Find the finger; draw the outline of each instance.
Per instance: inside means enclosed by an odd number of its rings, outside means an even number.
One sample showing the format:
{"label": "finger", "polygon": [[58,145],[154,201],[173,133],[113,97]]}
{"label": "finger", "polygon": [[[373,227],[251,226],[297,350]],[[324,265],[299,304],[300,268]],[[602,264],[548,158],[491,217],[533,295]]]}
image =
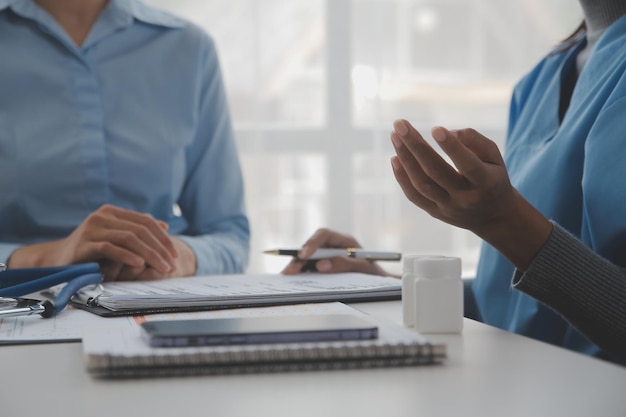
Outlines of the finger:
{"label": "finger", "polygon": [[[407,161],[414,160],[419,164],[420,170],[423,174],[427,175],[429,179],[443,189],[449,191],[463,186],[463,179],[459,174],[431,145],[426,142],[418,131],[406,120],[397,120],[394,124],[394,130],[392,138],[396,151],[401,158],[403,162]],[[405,166],[409,169],[409,165]]]}
{"label": "finger", "polygon": [[[177,249],[175,255],[174,255],[170,249],[170,245],[175,248],[174,244],[171,238],[166,233],[167,239],[167,244],[164,244],[163,240],[158,235],[154,233],[154,228],[139,223],[135,223],[125,220],[120,220],[120,229],[131,232],[138,237],[145,247],[148,247],[158,253],[161,258],[171,266],[173,266],[175,257],[179,256]],[[163,234],[164,232],[162,228],[157,223],[157,230],[159,230],[159,234]]]}
{"label": "finger", "polygon": [[[164,273],[174,269],[174,259],[169,260],[164,259],[161,253],[149,245],[134,232],[127,230],[101,230],[98,234],[97,240],[101,243],[102,250],[114,251],[105,243],[109,243],[117,247],[131,252],[141,257],[145,263]],[[140,266],[136,263],[128,262],[129,265]]]}
{"label": "finger", "polygon": [[407,199],[430,214],[437,206],[436,202],[426,197],[422,194],[414,187],[412,182],[401,163],[398,156],[391,157],[392,170],[396,179]]}
{"label": "finger", "polygon": [[318,261],[319,260],[306,260],[302,266],[300,272],[318,272],[316,265]]}
{"label": "finger", "polygon": [[135,236],[132,232],[116,230],[97,229],[93,231],[86,242],[81,243],[81,253],[79,260],[85,262],[106,259],[134,267],[142,267],[146,264],[152,265],[162,272],[169,272],[172,268],[159,254]]}
{"label": "finger", "polygon": [[154,239],[159,242],[162,247],[165,248],[169,256],[174,257],[178,256],[177,250],[170,238],[167,232],[167,223],[157,220],[149,214],[141,213],[131,210],[129,210],[114,206],[107,206],[106,208],[112,215],[133,225],[140,225],[149,233],[142,232],[144,237]]}
{"label": "finger", "polygon": [[154,269],[152,268],[147,268],[135,277],[135,280],[140,281],[152,281],[159,280],[171,277],[171,274],[164,274],[160,273]]}
{"label": "finger", "polygon": [[102,277],[104,282],[113,282],[117,280],[119,276],[120,272],[124,266],[123,264],[115,262],[108,260],[103,260],[99,262]]}
{"label": "finger", "polygon": [[473,129],[466,129],[454,131],[450,131],[442,127],[436,127],[432,129],[432,136],[439,144],[442,149],[451,159],[457,168],[460,174],[473,183],[482,182],[487,173],[485,164],[492,164],[504,166],[504,162],[501,154],[496,144]]}
{"label": "finger", "polygon": [[370,274],[379,274],[379,270],[376,266],[376,264],[366,260],[361,260],[340,256],[338,257],[324,259],[317,261],[315,265],[317,271],[324,274],[335,273],[356,272]]}
{"label": "finger", "polygon": [[336,257],[332,258],[319,260],[293,260],[281,273],[285,275],[290,275],[308,272],[333,273],[354,272],[358,272],[375,275],[379,275],[383,276],[388,275],[376,262],[372,262],[365,260],[359,260],[347,257]]}
{"label": "finger", "polygon": [[410,187],[417,191],[421,195],[433,201],[441,201],[448,198],[448,192],[433,180],[423,169],[420,162],[415,158],[413,153],[406,147],[397,133],[393,132],[391,136],[392,144],[393,142],[397,155],[396,160],[400,163],[410,184]]}
{"label": "finger", "polygon": [[99,262],[103,260],[107,260],[111,262],[135,266],[138,267],[145,265],[145,261],[144,258],[129,250],[122,247],[118,246],[111,242],[107,241],[89,241],[81,244],[81,251],[79,255],[76,259],[76,262]]}
{"label": "finger", "polygon": [[352,236],[343,234],[326,228],[321,228],[316,231],[305,243],[302,248],[300,257],[305,258],[310,256],[318,249],[323,247],[334,248],[361,247],[357,240]]}
{"label": "finger", "polygon": [[501,153],[496,143],[473,129],[462,129],[450,131],[452,135],[456,137],[482,161],[486,163],[490,163],[500,165],[504,165],[504,161]]}
{"label": "finger", "polygon": [[134,267],[126,265],[121,269],[118,275],[118,281],[137,281],[143,272],[151,268],[145,266],[141,267]]}
{"label": "finger", "polygon": [[291,275],[306,272],[307,266],[310,262],[310,261],[305,260],[293,259],[290,263],[285,266],[285,268],[280,272],[285,275]]}
{"label": "finger", "polygon": [[[149,220],[155,228],[150,229],[142,224],[134,222],[130,219],[143,216],[111,205],[105,205],[90,215],[84,223],[85,234],[88,240],[97,241],[111,241],[117,245],[134,252],[159,270],[168,271],[174,267],[175,261],[171,253],[157,238],[151,231],[155,229],[162,234],[166,234],[153,218]],[[174,245],[168,235],[169,244]]]}

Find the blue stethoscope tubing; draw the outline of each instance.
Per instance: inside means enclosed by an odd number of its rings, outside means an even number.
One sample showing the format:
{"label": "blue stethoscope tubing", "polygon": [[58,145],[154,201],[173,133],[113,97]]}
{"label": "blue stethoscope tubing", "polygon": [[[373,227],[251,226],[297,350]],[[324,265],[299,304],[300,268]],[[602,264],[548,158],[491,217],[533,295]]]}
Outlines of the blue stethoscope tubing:
{"label": "blue stethoscope tubing", "polygon": [[62,288],[53,301],[47,300],[31,306],[0,311],[0,317],[39,314],[44,318],[48,318],[64,309],[70,301],[72,296],[82,288],[87,286],[99,284],[102,280],[102,276],[99,271],[99,265],[95,262],[75,265],[56,267],[10,269],[0,273],[0,297],[16,298],[52,287],[66,282],[67,284]]}

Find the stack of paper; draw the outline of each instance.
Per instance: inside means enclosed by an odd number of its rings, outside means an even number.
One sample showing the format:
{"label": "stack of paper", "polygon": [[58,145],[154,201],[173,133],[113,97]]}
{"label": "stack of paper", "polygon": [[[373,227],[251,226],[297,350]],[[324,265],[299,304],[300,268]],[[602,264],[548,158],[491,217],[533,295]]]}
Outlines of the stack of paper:
{"label": "stack of paper", "polygon": [[103,286],[104,290],[81,291],[74,300],[75,305],[101,315],[123,315],[170,311],[185,311],[201,309],[227,308],[332,301],[367,301],[399,299],[401,295],[401,284],[398,279],[357,273],[345,273],[343,274],[312,274],[290,275],[271,274],[253,275],[249,274],[233,275],[217,275],[170,279],[157,281],[108,283]]}

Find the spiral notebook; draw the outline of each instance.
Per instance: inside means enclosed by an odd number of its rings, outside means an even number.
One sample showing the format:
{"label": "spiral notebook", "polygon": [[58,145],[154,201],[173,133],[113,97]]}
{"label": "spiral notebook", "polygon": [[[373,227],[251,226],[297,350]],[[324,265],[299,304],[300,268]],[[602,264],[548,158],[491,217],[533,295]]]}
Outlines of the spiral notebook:
{"label": "spiral notebook", "polygon": [[86,331],[83,337],[83,351],[87,371],[95,377],[118,378],[130,378],[160,376],[182,376],[294,371],[323,370],[439,364],[446,358],[446,344],[434,343],[418,333],[386,320],[370,316],[344,304],[338,303],[308,304],[250,309],[228,310],[233,315],[249,314],[251,310],[256,310],[254,314],[280,315],[285,314],[353,314],[370,321],[378,326],[378,338],[369,340],[243,345],[231,345],[175,348],[169,347],[151,348],[141,336],[139,329],[125,329],[115,328]]}

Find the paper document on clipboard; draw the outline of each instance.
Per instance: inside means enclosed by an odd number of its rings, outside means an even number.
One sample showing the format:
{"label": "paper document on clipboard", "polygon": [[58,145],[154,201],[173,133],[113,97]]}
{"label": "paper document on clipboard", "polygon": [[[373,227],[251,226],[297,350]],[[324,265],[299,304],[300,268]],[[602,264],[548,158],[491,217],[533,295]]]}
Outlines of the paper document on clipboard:
{"label": "paper document on clipboard", "polygon": [[107,316],[157,313],[171,311],[186,311],[305,303],[339,301],[347,302],[370,301],[399,299],[401,294],[401,284],[399,279],[358,273],[343,273],[341,274],[309,274],[291,275],[269,274],[239,274],[187,277],[145,282],[126,282],[104,283],[103,290],[81,291],[74,300],[74,305],[100,315]]}

